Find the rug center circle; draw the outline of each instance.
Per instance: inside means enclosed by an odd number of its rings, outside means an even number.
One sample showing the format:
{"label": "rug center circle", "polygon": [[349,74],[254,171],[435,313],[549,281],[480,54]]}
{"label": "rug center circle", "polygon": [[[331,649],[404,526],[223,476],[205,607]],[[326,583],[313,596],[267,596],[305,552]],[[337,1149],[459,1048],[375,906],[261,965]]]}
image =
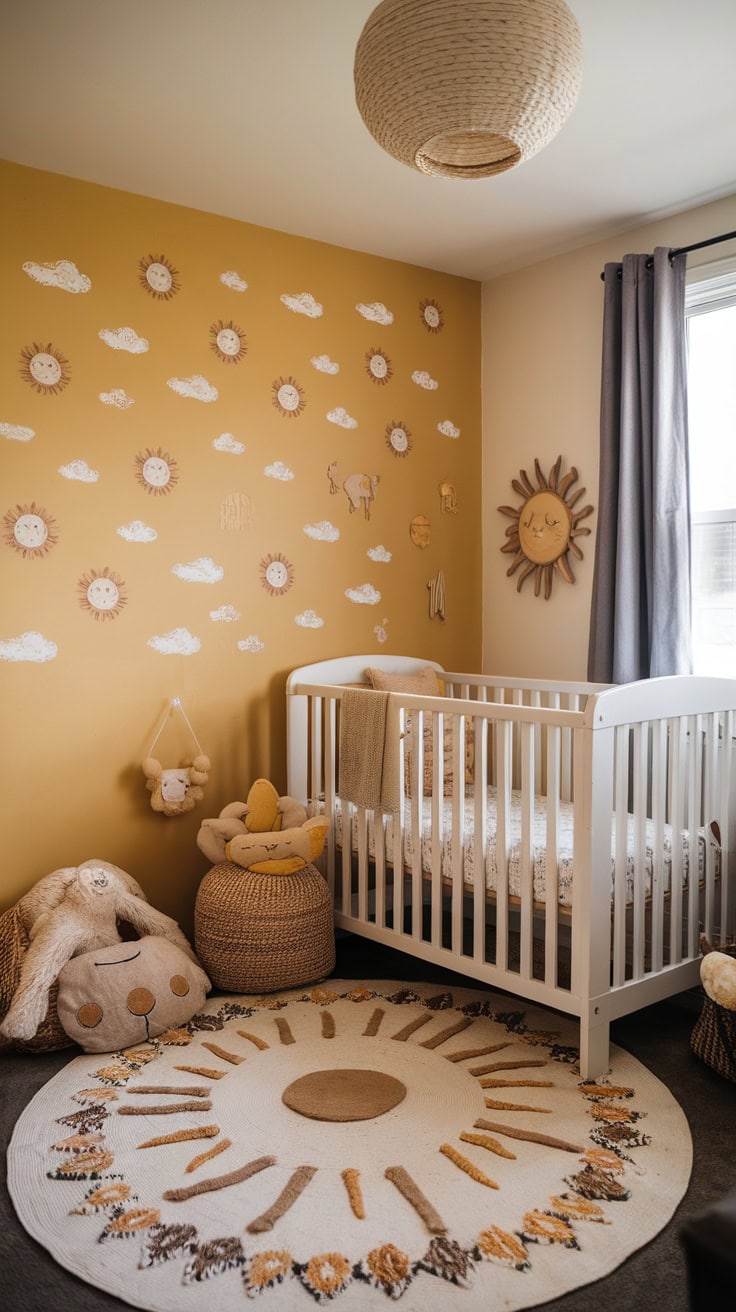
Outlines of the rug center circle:
{"label": "rug center circle", "polygon": [[403,1081],[382,1072],[369,1069],[336,1068],[314,1071],[300,1077],[287,1086],[282,1095],[282,1100],[288,1108],[310,1119],[340,1122],[369,1120],[384,1114],[398,1105],[406,1097],[407,1089]]}

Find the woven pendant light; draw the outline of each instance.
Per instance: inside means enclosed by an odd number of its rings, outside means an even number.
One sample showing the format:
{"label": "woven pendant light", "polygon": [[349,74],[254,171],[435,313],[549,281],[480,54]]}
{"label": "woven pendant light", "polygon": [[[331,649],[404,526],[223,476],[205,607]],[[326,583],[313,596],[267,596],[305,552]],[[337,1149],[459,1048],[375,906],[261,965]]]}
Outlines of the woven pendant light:
{"label": "woven pendant light", "polygon": [[424,173],[452,177],[486,177],[506,170],[534,155],[552,140],[575,105],[581,81],[582,49],[579,25],[564,0],[383,0],[368,18],[357,45],[354,69],[356,100],[360,114],[373,137],[392,156]]}

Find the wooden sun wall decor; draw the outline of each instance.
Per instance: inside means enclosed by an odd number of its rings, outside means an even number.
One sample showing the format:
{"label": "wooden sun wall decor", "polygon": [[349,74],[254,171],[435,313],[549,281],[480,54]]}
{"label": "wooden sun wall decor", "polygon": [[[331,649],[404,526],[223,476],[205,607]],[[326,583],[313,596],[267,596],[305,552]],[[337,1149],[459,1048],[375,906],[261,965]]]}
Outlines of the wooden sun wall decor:
{"label": "wooden sun wall decor", "polygon": [[523,565],[515,586],[519,592],[527,576],[534,575],[534,594],[539,597],[543,584],[545,600],[550,598],[555,570],[569,583],[574,584],[575,578],[569,560],[570,552],[582,561],[583,553],[575,539],[590,534],[591,528],[581,526],[581,521],[593,512],[593,505],[586,505],[578,511],[575,507],[585,494],[585,488],[578,489],[571,495],[573,486],[579,478],[574,466],[560,479],[561,455],[552,467],[548,479],[544,476],[539,461],[535,459],[534,467],[537,484],[535,488],[526,472],[520,469],[519,479],[512,479],[512,487],[523,499],[520,507],[504,505],[497,509],[513,521],[506,531],[507,542],[501,547],[501,552],[515,556],[506,572],[510,577]]}

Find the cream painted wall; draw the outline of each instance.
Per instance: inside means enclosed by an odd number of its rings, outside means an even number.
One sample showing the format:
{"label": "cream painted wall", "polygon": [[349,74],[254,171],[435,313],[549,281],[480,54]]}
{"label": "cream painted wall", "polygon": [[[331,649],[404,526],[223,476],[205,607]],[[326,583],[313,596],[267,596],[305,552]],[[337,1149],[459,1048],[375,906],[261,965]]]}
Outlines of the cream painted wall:
{"label": "cream painted wall", "polygon": [[[585,560],[572,563],[577,582],[572,586],[557,574],[549,601],[535,596],[531,576],[516,592],[516,576],[505,577],[510,558],[500,551],[508,521],[495,509],[499,504],[521,505],[521,498],[512,490],[511,481],[523,468],[532,474],[536,457],[546,475],[558,455],[563,455],[563,471],[574,465],[588,493],[580,504],[590,501],[597,509],[601,342],[603,286],[599,276],[604,264],[631,252],[651,252],[655,246],[683,246],[736,228],[736,195],[587,246],[492,281],[483,286],[483,406],[484,670],[489,673],[560,679],[585,679],[595,535],[581,539]],[[736,252],[736,241],[690,254],[689,268]],[[597,515],[584,521],[597,529]]]}
{"label": "cream painted wall", "polygon": [[[391,651],[434,659],[453,669],[478,668],[481,649],[480,285],[472,282],[11,164],[0,164],[3,204],[0,208],[0,672],[3,838],[0,908],[11,903],[45,872],[95,857],[110,859],[137,877],[155,903],[189,927],[195,891],[207,864],[194,843],[200,819],[245,794],[259,774],[285,789],[285,676],[295,666],[347,653]],[[213,768],[203,801],[188,815],[169,819],[152,812],[140,766],[171,699],[179,696]],[[193,746],[178,717],[170,715],[156,751],[164,766],[178,766]],[[341,483],[352,475],[379,477],[373,500],[354,511]],[[427,582],[442,568],[447,584],[447,622],[429,616]],[[430,520],[431,540],[421,548],[409,536],[416,515]],[[343,474],[331,488],[326,469],[337,459]],[[289,564],[264,577],[272,557]],[[120,390],[131,404],[109,404]],[[439,489],[454,488],[455,507]]]}

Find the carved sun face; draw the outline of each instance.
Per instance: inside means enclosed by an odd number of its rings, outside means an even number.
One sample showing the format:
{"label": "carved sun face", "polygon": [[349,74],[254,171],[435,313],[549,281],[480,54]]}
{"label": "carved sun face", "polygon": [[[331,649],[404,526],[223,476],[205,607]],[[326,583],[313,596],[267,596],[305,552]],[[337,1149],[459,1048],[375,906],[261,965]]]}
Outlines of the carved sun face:
{"label": "carved sun face", "polygon": [[401,421],[392,421],[386,427],[385,434],[386,444],[396,457],[405,458],[411,450],[413,445],[411,433],[407,426]]}
{"label": "carved sun face", "polygon": [[392,378],[393,371],[390,359],[383,351],[377,348],[372,348],[365,354],[366,372],[373,383],[384,385]]}
{"label": "carved sun face", "polygon": [[435,300],[430,298],[421,301],[419,307],[420,315],[425,328],[429,331],[435,333],[440,331],[444,325],[442,310]]}
{"label": "carved sun face", "polygon": [[35,342],[21,351],[21,376],[40,394],[53,394],[62,391],[70,381],[69,361],[52,343],[42,344]]}
{"label": "carved sun face", "polygon": [[135,456],[136,479],[149,495],[166,495],[170,493],[178,480],[178,469],[177,462],[169,454],[159,447],[154,450],[149,447]]}
{"label": "carved sun face", "polygon": [[570,584],[576,581],[568,560],[569,551],[582,560],[583,554],[574,539],[591,533],[589,528],[580,526],[580,521],[592,513],[593,507],[588,505],[577,511],[573,508],[584,495],[584,487],[568,498],[568,494],[579,477],[574,467],[560,480],[561,457],[559,457],[546,480],[538,461],[535,461],[536,489],[524,470],[520,470],[520,480],[512,480],[513,489],[524,499],[521,507],[500,506],[499,510],[514,521],[506,530],[507,542],[501,551],[515,556],[506,574],[510,576],[524,563],[517,581],[517,591],[521,590],[524,580],[534,573],[535,595],[539,596],[543,582],[545,599],[550,598],[555,568]]}
{"label": "carved sun face", "polygon": [[306,401],[304,392],[294,378],[290,377],[281,377],[275,380],[272,386],[272,399],[274,405],[281,415],[289,418],[298,417],[305,408]]}
{"label": "carved sun face", "polygon": [[226,322],[219,320],[210,327],[210,346],[220,360],[227,364],[236,363],[243,359],[247,352],[247,344],[245,335],[238,325],[231,320]]}
{"label": "carved sun face", "polygon": [[17,505],[4,515],[2,531],[4,542],[24,558],[45,556],[58,541],[58,534],[54,517],[42,507],[33,502],[29,505]]}
{"label": "carved sun face", "polygon": [[117,573],[106,566],[102,571],[91,570],[80,577],[78,584],[79,605],[97,620],[115,619],[127,603],[127,594],[124,581]]}
{"label": "carved sun face", "polygon": [[266,555],[260,562],[260,580],[262,585],[271,596],[279,596],[285,594],[291,587],[294,580],[294,570],[292,564],[280,553]]}
{"label": "carved sun face", "polygon": [[155,300],[168,300],[180,290],[181,284],[179,280],[178,271],[162,253],[158,256],[150,255],[141,259],[139,263],[139,280],[141,285]]}

